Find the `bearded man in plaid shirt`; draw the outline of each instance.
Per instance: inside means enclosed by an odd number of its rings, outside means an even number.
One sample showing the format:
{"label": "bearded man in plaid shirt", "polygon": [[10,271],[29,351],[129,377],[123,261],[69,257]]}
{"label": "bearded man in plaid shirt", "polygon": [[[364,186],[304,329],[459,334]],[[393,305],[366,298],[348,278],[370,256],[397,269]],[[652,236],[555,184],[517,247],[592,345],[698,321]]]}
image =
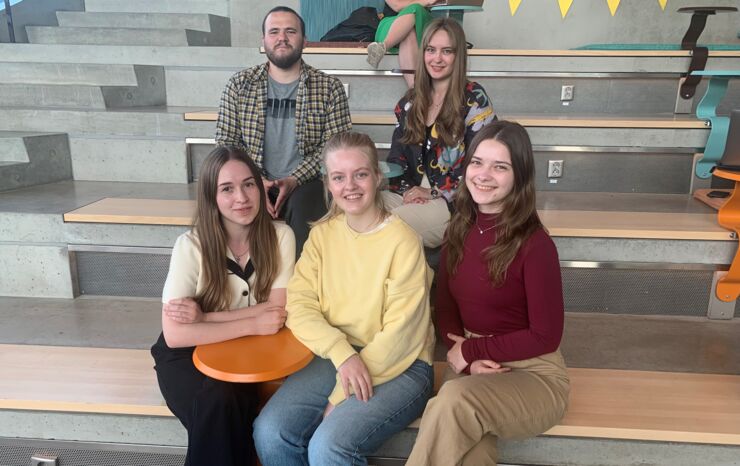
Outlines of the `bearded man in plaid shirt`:
{"label": "bearded man in plaid shirt", "polygon": [[216,134],[216,144],[224,146],[235,146],[246,150],[260,168],[268,195],[268,209],[273,218],[283,217],[296,235],[296,255],[299,256],[309,231],[308,223],[318,219],[326,212],[320,171],[321,151],[326,141],[334,135],[351,129],[349,106],[341,81],[306,65],[301,58],[305,39],[305,25],[303,19],[291,8],[280,6],[274,8],[265,16],[262,26],[264,48],[268,59],[267,63],[243,70],[231,77],[221,97]]}

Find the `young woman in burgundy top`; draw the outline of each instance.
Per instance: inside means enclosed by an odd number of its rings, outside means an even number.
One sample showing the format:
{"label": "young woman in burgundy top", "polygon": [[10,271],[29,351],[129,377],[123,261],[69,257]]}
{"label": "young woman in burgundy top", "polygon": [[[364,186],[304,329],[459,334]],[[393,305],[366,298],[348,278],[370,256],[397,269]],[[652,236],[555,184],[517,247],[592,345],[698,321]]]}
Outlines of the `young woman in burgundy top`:
{"label": "young woman in burgundy top", "polygon": [[535,208],[534,165],[531,143],[525,129],[517,123],[498,121],[488,125],[476,135],[464,160],[464,183],[460,183],[442,254],[437,282],[436,314],[439,331],[448,347],[447,360],[454,374],[426,407],[415,446],[406,465],[496,464],[496,438],[519,438],[537,435],[555,425],[563,416],[567,407],[569,388],[567,372],[559,349],[563,328],[564,315],[560,269],[556,247],[541,223]]}

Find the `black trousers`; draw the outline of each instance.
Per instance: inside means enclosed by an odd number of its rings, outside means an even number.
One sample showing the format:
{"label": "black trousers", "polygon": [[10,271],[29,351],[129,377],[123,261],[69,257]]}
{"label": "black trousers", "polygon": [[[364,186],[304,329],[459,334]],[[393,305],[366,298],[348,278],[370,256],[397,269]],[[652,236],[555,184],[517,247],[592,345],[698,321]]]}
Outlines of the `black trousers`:
{"label": "black trousers", "polygon": [[[308,237],[310,228],[309,223],[317,220],[323,216],[327,211],[326,203],[324,197],[324,188],[322,180],[316,179],[299,186],[293,191],[286,201],[280,215],[292,229],[295,235],[296,243],[296,260],[299,258],[304,244]],[[270,197],[274,203],[278,191],[276,190],[270,192]]]}
{"label": "black trousers", "polygon": [[242,466],[255,464],[255,456],[252,435],[252,424],[257,413],[257,393],[254,385],[218,381],[204,375],[196,369],[192,361],[193,348],[168,348],[162,334],[151,349],[151,353],[155,361],[155,368],[160,389],[168,407],[183,424],[188,434],[188,447],[185,466]]}

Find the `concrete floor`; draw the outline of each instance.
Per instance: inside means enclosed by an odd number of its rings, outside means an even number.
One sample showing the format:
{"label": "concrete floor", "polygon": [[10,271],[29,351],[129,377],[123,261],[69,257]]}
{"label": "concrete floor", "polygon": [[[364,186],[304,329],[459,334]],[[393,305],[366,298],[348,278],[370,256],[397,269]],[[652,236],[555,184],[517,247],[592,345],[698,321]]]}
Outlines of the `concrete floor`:
{"label": "concrete floor", "polygon": [[[725,321],[711,321],[704,318],[668,317],[567,313],[562,349],[569,367],[579,367],[731,374],[740,374],[740,319]],[[15,298],[0,298],[0,343],[146,349],[152,344],[161,330],[159,301],[155,299],[79,298],[74,300]],[[444,359],[445,349],[439,346],[436,353],[437,359]]]}

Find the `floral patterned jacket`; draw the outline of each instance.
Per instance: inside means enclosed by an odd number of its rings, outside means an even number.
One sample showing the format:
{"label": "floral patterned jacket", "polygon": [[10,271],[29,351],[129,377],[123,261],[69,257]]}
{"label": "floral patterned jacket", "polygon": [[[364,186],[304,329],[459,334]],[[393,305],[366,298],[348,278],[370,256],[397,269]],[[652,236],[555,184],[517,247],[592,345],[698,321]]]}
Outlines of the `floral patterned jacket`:
{"label": "floral patterned jacket", "polygon": [[426,174],[432,186],[437,189],[448,203],[452,202],[452,197],[457,188],[462,172],[462,163],[466,148],[480,129],[487,124],[497,119],[490,101],[483,87],[475,82],[468,82],[465,91],[465,106],[460,110],[465,122],[465,134],[456,147],[445,146],[437,139],[436,124],[432,126],[430,137],[424,142],[432,155],[425,166],[422,159],[422,145],[405,144],[400,141],[405,131],[407,114],[413,103],[404,97],[399,101],[394,110],[397,120],[397,124],[393,134],[391,148],[386,161],[400,165],[404,173],[391,181],[390,189],[394,192],[401,194],[412,187],[420,185],[423,175]]}

